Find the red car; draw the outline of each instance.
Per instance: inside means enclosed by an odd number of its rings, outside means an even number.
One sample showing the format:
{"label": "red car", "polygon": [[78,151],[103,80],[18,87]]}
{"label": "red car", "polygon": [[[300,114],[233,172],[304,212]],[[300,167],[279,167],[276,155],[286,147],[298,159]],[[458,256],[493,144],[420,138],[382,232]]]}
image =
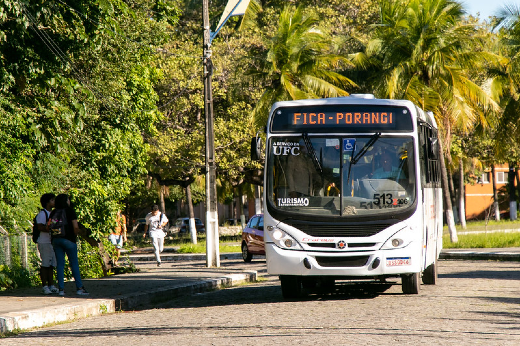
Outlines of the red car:
{"label": "red car", "polygon": [[242,233],[242,243],[241,247],[243,260],[246,262],[251,262],[253,255],[265,255],[264,236],[264,218],[263,214],[257,214],[252,217],[247,224]]}

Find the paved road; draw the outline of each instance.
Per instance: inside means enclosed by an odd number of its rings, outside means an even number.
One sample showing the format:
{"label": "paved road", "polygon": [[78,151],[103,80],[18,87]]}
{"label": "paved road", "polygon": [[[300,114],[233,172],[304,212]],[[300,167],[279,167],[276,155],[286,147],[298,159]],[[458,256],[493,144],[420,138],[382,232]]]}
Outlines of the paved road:
{"label": "paved road", "polygon": [[[439,283],[434,286],[422,286],[420,295],[402,295],[398,279],[393,286],[372,286],[373,290],[366,292],[350,285],[341,285],[335,294],[314,294],[299,302],[287,302],[282,299],[278,279],[270,276],[258,283],[181,298],[148,310],[119,313],[88,318],[74,322],[45,328],[0,340],[1,346],[22,345],[86,345],[90,346],[123,345],[253,345],[257,346],[268,345],[418,345],[520,345],[520,264],[516,262],[442,260],[439,267]],[[254,261],[251,268],[261,273],[266,261]]]}

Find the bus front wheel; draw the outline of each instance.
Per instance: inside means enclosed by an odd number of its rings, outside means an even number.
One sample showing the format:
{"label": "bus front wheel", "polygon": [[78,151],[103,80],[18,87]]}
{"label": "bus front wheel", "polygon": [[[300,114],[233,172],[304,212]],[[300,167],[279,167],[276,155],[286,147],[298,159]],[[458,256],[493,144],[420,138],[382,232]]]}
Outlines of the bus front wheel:
{"label": "bus front wheel", "polygon": [[435,285],[437,281],[438,276],[437,271],[436,263],[432,263],[424,270],[422,278],[423,283],[429,285]]}
{"label": "bus front wheel", "polygon": [[413,273],[411,274],[402,274],[401,276],[402,286],[402,290],[404,294],[418,294],[420,289],[420,273]]}
{"label": "bus front wheel", "polygon": [[302,294],[302,279],[298,276],[285,275],[281,275],[280,278],[281,284],[282,294],[285,299],[294,299],[299,298]]}

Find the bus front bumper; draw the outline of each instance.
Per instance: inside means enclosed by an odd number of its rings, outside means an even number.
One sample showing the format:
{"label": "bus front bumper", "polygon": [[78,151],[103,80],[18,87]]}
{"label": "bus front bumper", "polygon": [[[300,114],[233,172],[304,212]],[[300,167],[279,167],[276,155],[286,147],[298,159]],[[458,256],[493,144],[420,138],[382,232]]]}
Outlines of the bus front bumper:
{"label": "bus front bumper", "polygon": [[404,248],[399,249],[367,251],[318,252],[288,250],[282,249],[271,243],[265,243],[267,270],[270,275],[325,276],[363,278],[373,278],[421,272],[422,253],[421,247],[413,243]]}

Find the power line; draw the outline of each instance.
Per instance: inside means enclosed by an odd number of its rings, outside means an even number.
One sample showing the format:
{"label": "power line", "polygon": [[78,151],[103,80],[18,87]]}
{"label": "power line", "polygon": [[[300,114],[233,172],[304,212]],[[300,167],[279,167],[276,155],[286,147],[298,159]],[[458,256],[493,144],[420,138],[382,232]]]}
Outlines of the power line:
{"label": "power line", "polygon": [[[125,35],[121,34],[118,32],[107,27],[104,29],[111,32],[114,34],[123,38],[127,41],[134,43],[145,48],[150,49],[152,53],[159,54],[164,54],[169,57],[171,56],[189,58],[198,59],[202,59],[202,56],[195,56],[178,54],[169,52],[166,48],[153,48],[146,44],[134,40]],[[102,25],[102,23],[90,18],[81,12],[75,9],[68,4],[60,0],[55,0],[67,7],[72,11],[81,16],[91,23],[98,25]],[[157,11],[149,10],[155,13],[159,13]]]}
{"label": "power line", "polygon": [[[22,10],[28,19],[31,24],[31,27],[47,48],[65,64],[70,66],[72,73],[84,87],[88,89],[94,96],[101,100],[106,99],[101,93],[97,92],[93,86],[91,87],[87,77],[83,78],[82,73],[75,67],[73,62],[69,58],[60,48],[50,36],[45,32],[39,29],[36,19],[32,15],[25,6],[22,2]],[[110,106],[114,106],[113,104]],[[107,100],[109,102],[111,101]]]}
{"label": "power line", "polygon": [[[131,109],[127,106],[119,107],[116,106],[115,101],[104,95],[102,91],[99,90],[89,82],[89,78],[83,75],[82,72],[77,69],[71,59],[60,48],[50,36],[39,28],[37,21],[27,8],[25,4],[21,3],[23,12],[28,19],[31,25],[31,27],[47,48],[65,64],[71,66],[71,71],[75,78],[99,100],[103,104],[108,108],[116,109],[121,108],[127,111]],[[168,57],[184,57],[197,59],[201,59],[202,57],[187,55],[174,54],[163,48],[159,48],[154,50],[142,43],[132,40],[126,36],[122,35],[115,31],[107,28],[105,29],[123,38],[127,41],[134,43],[140,46],[145,47],[153,54],[164,54]],[[68,5],[61,0],[56,0],[60,3],[92,23],[99,25],[103,25],[100,22],[92,19]],[[157,110],[165,108],[169,102],[156,108]],[[155,109],[140,110],[143,111],[154,111]],[[170,90],[173,90],[174,86],[172,86]]]}

